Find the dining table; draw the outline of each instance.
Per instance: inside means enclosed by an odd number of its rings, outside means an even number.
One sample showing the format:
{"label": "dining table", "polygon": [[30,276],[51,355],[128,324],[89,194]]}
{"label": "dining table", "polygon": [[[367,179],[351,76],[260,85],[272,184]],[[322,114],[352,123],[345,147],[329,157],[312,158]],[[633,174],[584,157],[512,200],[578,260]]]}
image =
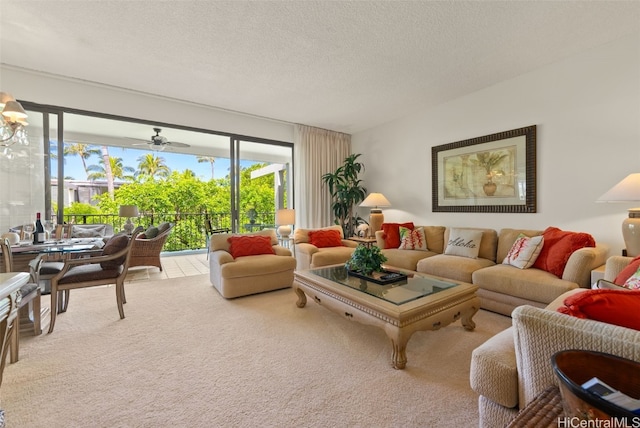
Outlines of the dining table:
{"label": "dining table", "polygon": [[[61,261],[68,257],[88,256],[100,253],[105,244],[103,238],[72,238],[61,240],[51,240],[38,244],[23,241],[11,246],[13,261],[13,271],[20,272],[29,272],[29,262],[39,256],[48,261]],[[5,271],[3,265],[1,271]],[[0,265],[2,261],[0,258]]]}

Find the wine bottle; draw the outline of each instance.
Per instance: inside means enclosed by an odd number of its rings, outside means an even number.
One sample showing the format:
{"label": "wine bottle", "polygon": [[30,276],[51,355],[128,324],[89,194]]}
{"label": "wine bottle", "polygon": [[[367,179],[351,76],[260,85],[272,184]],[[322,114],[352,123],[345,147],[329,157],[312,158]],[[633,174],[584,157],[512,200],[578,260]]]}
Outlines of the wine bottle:
{"label": "wine bottle", "polygon": [[45,240],[45,234],[43,226],[41,220],[41,215],[38,211],[35,227],[34,236],[34,244],[39,244],[44,242]]}

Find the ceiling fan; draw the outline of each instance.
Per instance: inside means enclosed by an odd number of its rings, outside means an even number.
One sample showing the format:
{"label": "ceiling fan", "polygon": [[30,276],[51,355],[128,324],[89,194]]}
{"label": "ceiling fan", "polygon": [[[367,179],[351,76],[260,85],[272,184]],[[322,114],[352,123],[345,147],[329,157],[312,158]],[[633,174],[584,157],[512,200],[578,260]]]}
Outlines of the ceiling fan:
{"label": "ceiling fan", "polygon": [[156,134],[151,136],[150,141],[138,139],[136,140],[144,141],[144,143],[134,143],[133,146],[140,145],[147,145],[151,150],[158,151],[163,151],[167,146],[174,147],[181,147],[185,148],[191,146],[188,144],[168,141],[166,137],[160,135],[161,130],[163,129],[154,127],[153,130]]}

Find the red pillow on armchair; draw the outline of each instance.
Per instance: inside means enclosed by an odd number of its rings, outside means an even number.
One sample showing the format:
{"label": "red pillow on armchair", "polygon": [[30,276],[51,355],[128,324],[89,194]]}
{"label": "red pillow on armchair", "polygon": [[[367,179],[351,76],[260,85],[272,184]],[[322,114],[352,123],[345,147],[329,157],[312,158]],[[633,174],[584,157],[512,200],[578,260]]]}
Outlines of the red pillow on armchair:
{"label": "red pillow on armchair", "polygon": [[591,289],[583,292],[573,294],[567,297],[564,301],[564,306],[559,307],[557,311],[569,315],[585,319],[590,319],[637,330],[640,330],[640,290]]}
{"label": "red pillow on armchair", "polygon": [[343,245],[340,232],[334,229],[328,229],[324,230],[309,231],[309,240],[311,244],[319,248],[332,247],[342,246]]}
{"label": "red pillow on armchair", "polygon": [[231,254],[234,259],[240,257],[253,255],[270,254],[275,254],[275,250],[273,248],[271,242],[271,237],[267,235],[246,235],[244,236],[235,236],[229,237],[227,241],[230,243],[229,253]]}

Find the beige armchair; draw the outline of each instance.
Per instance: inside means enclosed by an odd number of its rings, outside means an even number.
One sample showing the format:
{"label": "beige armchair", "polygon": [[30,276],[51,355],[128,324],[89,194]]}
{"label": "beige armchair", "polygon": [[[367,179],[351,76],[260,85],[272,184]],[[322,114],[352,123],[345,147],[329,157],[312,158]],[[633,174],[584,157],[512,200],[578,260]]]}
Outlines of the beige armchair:
{"label": "beige armchair", "polygon": [[[212,235],[210,241],[210,252],[209,256],[210,272],[210,281],[224,298],[233,298],[290,287],[292,286],[296,261],[291,255],[291,251],[279,245],[275,230],[267,229],[252,234],[238,235],[224,233]],[[269,237],[271,246],[275,254],[262,254],[250,255],[234,258],[230,252],[230,245],[228,239],[233,236],[254,236],[261,235]]]}
{"label": "beige armchair", "polygon": [[[557,384],[551,363],[551,356],[557,351],[571,349],[596,350],[631,359],[637,359],[640,354],[640,331],[633,330],[592,320],[580,319],[556,312],[568,294],[584,292],[582,287],[565,293],[543,309],[525,305],[517,308],[512,312],[513,326],[496,335],[474,350],[471,361],[470,382],[472,389],[479,394],[480,427],[504,427],[516,416],[518,412],[549,386]],[[605,279],[611,280],[633,259],[629,257],[613,256],[606,261]]]}
{"label": "beige armchair", "polygon": [[[299,228],[294,231],[294,241],[297,265],[296,269],[301,270],[314,268],[336,264],[345,263],[350,257],[359,243],[345,239],[341,225],[327,227],[316,229],[307,229]],[[320,230],[329,230],[334,229],[339,231],[342,245],[338,246],[319,248],[310,243],[309,232]]]}

